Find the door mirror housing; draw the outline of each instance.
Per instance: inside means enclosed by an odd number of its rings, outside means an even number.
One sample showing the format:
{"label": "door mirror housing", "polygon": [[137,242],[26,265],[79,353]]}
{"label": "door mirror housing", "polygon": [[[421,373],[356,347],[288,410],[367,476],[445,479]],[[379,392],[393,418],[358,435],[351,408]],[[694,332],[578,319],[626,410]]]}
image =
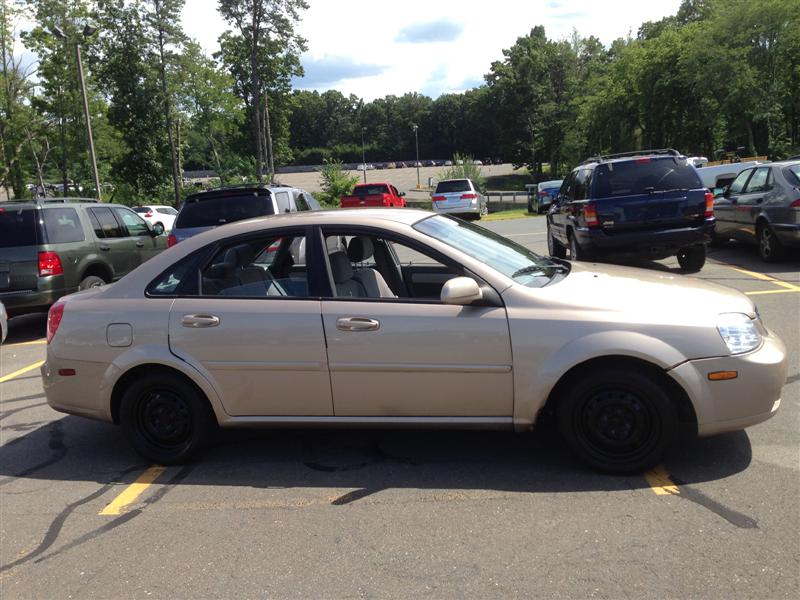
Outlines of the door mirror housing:
{"label": "door mirror housing", "polygon": [[165,234],[165,229],[162,223],[157,223],[149,227],[150,233],[152,237],[156,237]]}
{"label": "door mirror housing", "polygon": [[465,306],[483,298],[483,294],[481,289],[476,281],[467,277],[456,277],[445,282],[442,288],[440,298],[443,304],[458,305]]}

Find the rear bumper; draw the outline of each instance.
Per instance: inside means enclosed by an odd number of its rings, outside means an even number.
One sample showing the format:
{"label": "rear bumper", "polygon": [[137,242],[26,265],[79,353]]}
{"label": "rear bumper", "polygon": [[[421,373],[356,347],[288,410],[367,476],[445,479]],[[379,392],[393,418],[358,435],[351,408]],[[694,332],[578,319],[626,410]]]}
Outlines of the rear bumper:
{"label": "rear bumper", "polygon": [[689,246],[709,243],[714,230],[714,221],[710,220],[699,226],[659,230],[642,230],[628,233],[624,232],[609,233],[601,229],[576,228],[575,232],[578,242],[583,249],[595,253],[631,254],[640,257],[663,258],[674,255],[682,248]]}
{"label": "rear bumper", "polygon": [[781,243],[786,246],[800,246],[800,224],[787,224],[771,223],[772,228]]}
{"label": "rear bumper", "polygon": [[56,288],[48,290],[29,290],[17,292],[12,292],[0,293],[0,299],[6,307],[9,317],[13,317],[33,313],[46,311],[50,306],[63,296],[77,291],[77,288]]}
{"label": "rear bumper", "polygon": [[432,208],[434,212],[445,214],[480,214],[481,210],[481,204],[477,199],[473,201],[461,203],[457,205],[449,205],[438,202],[432,202]]}

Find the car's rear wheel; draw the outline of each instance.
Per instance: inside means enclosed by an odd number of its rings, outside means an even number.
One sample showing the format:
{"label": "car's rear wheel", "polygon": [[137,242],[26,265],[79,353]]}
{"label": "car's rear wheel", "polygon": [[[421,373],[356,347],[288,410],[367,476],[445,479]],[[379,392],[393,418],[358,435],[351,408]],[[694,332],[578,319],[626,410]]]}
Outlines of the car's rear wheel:
{"label": "car's rear wheel", "polygon": [[179,464],[192,458],[209,439],[213,428],[213,415],[205,399],[190,383],[178,376],[163,371],[137,378],[125,392],[121,400],[120,411],[120,421],[124,434],[137,452],[150,461],[162,464]]}
{"label": "car's rear wheel", "polygon": [[776,262],[783,256],[783,248],[774,231],[768,223],[762,223],[758,226],[757,235],[760,257],[766,262]]}
{"label": "car's rear wheel", "polygon": [[694,246],[690,246],[680,249],[677,255],[677,259],[681,268],[685,271],[690,272],[697,272],[701,270],[706,261],[706,249],[705,245],[696,245]]}
{"label": "car's rear wheel", "polygon": [[589,252],[588,252],[581,247],[574,233],[570,231],[569,236],[570,259],[574,261],[591,261],[592,257]]}
{"label": "car's rear wheel", "polygon": [[557,406],[558,427],[568,446],[585,463],[600,470],[613,473],[636,473],[651,468],[661,461],[678,428],[678,419],[675,407],[664,389],[657,381],[643,373],[620,368],[606,368],[585,373],[566,389]]}
{"label": "car's rear wheel", "polygon": [[88,289],[102,286],[106,283],[100,276],[89,275],[80,281],[79,286],[79,290],[84,290]]}
{"label": "car's rear wheel", "polygon": [[548,223],[547,231],[548,251],[549,255],[558,258],[566,258],[566,248],[554,237]]}

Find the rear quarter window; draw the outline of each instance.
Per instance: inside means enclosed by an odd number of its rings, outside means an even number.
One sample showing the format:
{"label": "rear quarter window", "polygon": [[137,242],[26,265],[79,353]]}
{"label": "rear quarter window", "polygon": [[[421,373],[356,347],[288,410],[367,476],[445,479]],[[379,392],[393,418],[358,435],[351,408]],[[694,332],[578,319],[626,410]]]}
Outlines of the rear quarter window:
{"label": "rear quarter window", "polygon": [[217,226],[255,217],[274,214],[271,198],[269,195],[235,195],[203,199],[187,199],[177,216],[175,228],[187,228]]}
{"label": "rear quarter window", "polygon": [[671,159],[643,159],[599,164],[594,171],[594,198],[617,197],[675,190],[699,189],[703,187],[695,168],[683,161]]}
{"label": "rear quarter window", "polygon": [[49,208],[41,211],[45,230],[48,243],[53,244],[85,241],[85,237],[79,216],[74,208]]}
{"label": "rear quarter window", "polygon": [[788,182],[793,185],[800,186],[800,164],[796,164],[788,167],[783,170],[783,172]]}
{"label": "rear quarter window", "polygon": [[37,233],[36,218],[36,210],[32,208],[22,209],[17,209],[0,207],[0,248],[8,248],[20,246],[36,246],[39,242]]}

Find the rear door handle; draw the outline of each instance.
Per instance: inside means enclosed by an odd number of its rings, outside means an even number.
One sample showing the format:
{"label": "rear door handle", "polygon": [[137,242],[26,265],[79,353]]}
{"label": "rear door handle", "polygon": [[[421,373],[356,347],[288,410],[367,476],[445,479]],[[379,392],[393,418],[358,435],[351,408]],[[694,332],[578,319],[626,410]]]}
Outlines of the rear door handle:
{"label": "rear door handle", "polygon": [[208,314],[196,314],[192,315],[184,315],[182,319],[182,324],[184,327],[197,328],[202,328],[215,327],[219,325],[220,321],[219,316]]}
{"label": "rear door handle", "polygon": [[104,251],[108,251],[112,248],[109,247],[111,246],[101,245],[99,246],[100,250]]}
{"label": "rear door handle", "polygon": [[139,240],[138,239],[135,245],[139,248],[143,248],[145,244],[144,243],[143,241]]}
{"label": "rear door handle", "polygon": [[336,325],[338,330],[345,331],[355,332],[362,331],[373,331],[379,329],[380,325],[379,321],[373,319],[362,317],[342,317],[337,319]]}

